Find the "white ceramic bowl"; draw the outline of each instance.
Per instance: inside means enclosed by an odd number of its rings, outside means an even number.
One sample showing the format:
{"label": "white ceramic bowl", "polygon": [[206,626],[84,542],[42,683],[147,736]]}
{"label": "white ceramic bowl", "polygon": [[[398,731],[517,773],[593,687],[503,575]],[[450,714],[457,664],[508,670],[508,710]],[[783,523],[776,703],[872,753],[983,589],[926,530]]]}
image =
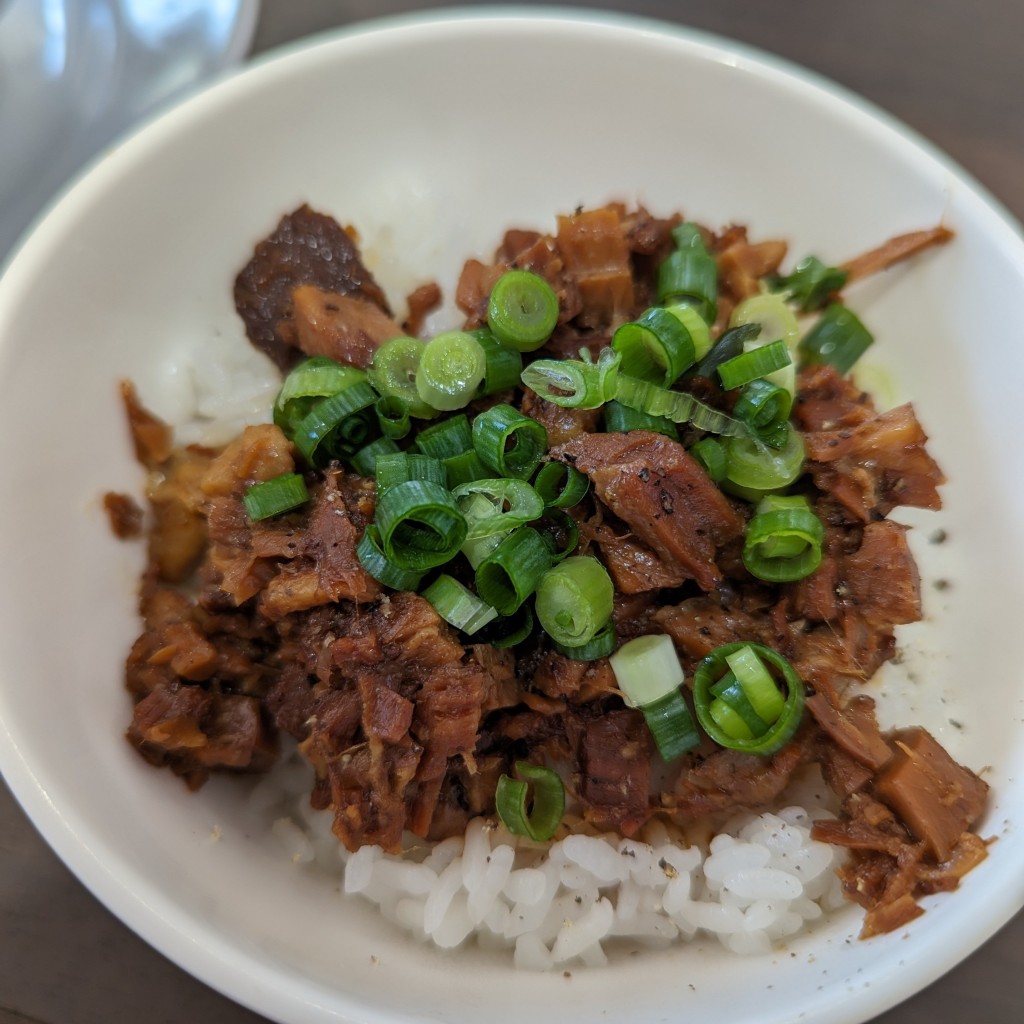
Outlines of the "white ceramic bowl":
{"label": "white ceramic bowl", "polygon": [[[1019,381],[1024,379],[1024,350],[1009,334],[1024,287],[1024,245],[1015,226],[959,169],[884,115],[813,77],[739,46],[650,23],[510,13],[407,21],[368,27],[273,59],[213,88],[147,127],[97,164],[40,224],[0,282],[0,454],[6,494],[0,509],[0,767],[44,836],[85,883],[136,931],[185,968],[235,999],[283,1022],[592,1021],[864,1021],[927,984],[972,951],[1024,903],[1024,697],[1013,652],[1024,595],[1019,509],[1024,505],[1024,451],[1019,442]],[[380,280],[400,295],[409,279],[438,278],[449,290],[463,257],[489,254],[506,225],[552,226],[555,213],[616,198],[715,224],[746,222],[756,237],[788,237],[793,251],[842,260],[893,234],[943,221],[957,231],[956,243],[851,292],[851,301],[879,336],[873,357],[916,405],[949,478],[945,511],[924,518],[917,540],[927,592],[927,620],[902,632],[905,661],[884,673],[891,715],[928,724],[963,762],[986,769],[994,797],[982,833],[998,837],[989,857],[953,895],[927,900],[927,914],[894,934],[859,943],[854,907],[772,956],[739,960],[710,943],[635,956],[602,970],[527,976],[476,949],[446,955],[415,945],[330,883],[294,869],[226,781],[195,794],[143,764],[121,737],[130,709],[121,684],[123,658],[137,630],[133,594],[142,550],[113,540],[99,506],[103,491],[139,489],[115,388],[124,376],[152,394],[187,342],[222,334],[243,337],[230,300],[233,274],[280,215],[304,200],[357,226]],[[949,533],[944,546],[924,542],[937,527]]]}

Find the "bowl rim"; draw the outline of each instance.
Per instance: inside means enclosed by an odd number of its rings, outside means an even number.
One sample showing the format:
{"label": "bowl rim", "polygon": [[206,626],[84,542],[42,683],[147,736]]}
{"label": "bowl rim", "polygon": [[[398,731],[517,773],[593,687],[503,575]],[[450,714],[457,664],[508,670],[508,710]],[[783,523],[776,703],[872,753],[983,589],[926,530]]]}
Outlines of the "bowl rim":
{"label": "bowl rim", "polygon": [[[6,296],[19,294],[21,284],[35,278],[38,265],[61,235],[64,216],[89,205],[94,195],[104,193],[154,145],[187,130],[193,117],[205,118],[242,97],[254,86],[285,74],[312,57],[359,46],[382,45],[415,32],[471,32],[505,23],[582,27],[595,32],[660,37],[690,58],[730,63],[771,79],[773,85],[785,86],[884,137],[887,146],[937,166],[960,183],[985,232],[1024,263],[1024,229],[1011,212],[965,169],[915,130],[855,92],[792,61],[720,35],[648,17],[578,8],[533,8],[507,5],[477,8],[449,8],[376,18],[321,32],[278,47],[229,72],[164,111],[156,113],[83,168],[39,216],[0,269],[0,345],[4,345]],[[256,1012],[284,1022],[296,1020],[370,1021],[396,1024],[392,1013],[356,1003],[339,991],[305,979],[302,989],[290,979],[275,984],[276,975],[254,971],[255,957],[240,951],[215,929],[196,934],[191,920],[134,869],[116,863],[114,847],[49,791],[41,774],[23,756],[11,723],[0,712],[0,770],[21,807],[49,845],[82,883],[108,908],[144,940],[207,985]],[[834,996],[831,1004],[837,1024],[860,1024],[924,988],[969,955],[1024,907],[1023,879],[1014,897],[970,920],[955,951],[933,942],[930,956],[901,971],[902,985],[882,983],[857,998],[857,1009],[848,1013],[841,995]]]}

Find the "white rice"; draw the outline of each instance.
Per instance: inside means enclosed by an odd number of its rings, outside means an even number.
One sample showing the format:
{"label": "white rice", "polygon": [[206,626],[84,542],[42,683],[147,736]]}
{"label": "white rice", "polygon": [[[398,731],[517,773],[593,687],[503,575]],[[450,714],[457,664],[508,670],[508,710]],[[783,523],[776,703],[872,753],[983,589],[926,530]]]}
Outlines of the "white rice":
{"label": "white rice", "polygon": [[344,899],[369,900],[385,918],[418,940],[446,950],[474,942],[485,949],[505,951],[517,968],[543,971],[601,964],[636,950],[712,938],[739,955],[768,953],[844,903],[836,872],[840,851],[810,838],[812,821],[828,814],[793,804],[773,813],[737,815],[706,842],[686,845],[658,822],[648,826],[641,839],[577,832],[546,847],[511,835],[494,819],[477,818],[463,834],[429,846],[414,840],[403,855],[391,855],[372,845],[348,854],[331,831],[331,814],[310,808],[311,768],[296,755],[254,786],[249,803],[294,865],[338,877]]}

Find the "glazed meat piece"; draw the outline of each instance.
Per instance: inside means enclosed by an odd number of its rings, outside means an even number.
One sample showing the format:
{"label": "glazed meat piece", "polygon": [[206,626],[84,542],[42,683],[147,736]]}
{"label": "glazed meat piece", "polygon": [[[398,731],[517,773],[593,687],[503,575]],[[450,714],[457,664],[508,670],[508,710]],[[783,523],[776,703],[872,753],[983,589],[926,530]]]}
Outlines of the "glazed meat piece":
{"label": "glazed meat piece", "polygon": [[252,258],[236,277],[234,288],[235,304],[251,343],[284,369],[290,366],[299,355],[294,318],[294,289],[300,285],[312,285],[325,292],[354,297],[376,307],[385,314],[391,314],[386,297],[364,264],[353,239],[333,218],[316,212],[305,204],[281,219],[272,234],[257,245]]}
{"label": "glazed meat piece", "polygon": [[743,535],[744,518],[682,445],[658,433],[637,430],[627,433],[605,434],[585,434],[551,450],[552,457],[569,463],[590,477],[597,497],[629,526],[635,539],[651,549],[668,572],[680,572],[683,578],[692,578],[707,592],[718,586],[723,576],[715,560],[719,547]]}
{"label": "glazed meat piece", "polygon": [[292,320],[295,346],[308,356],[325,356],[341,363],[365,369],[370,366],[376,349],[387,340],[403,335],[403,329],[379,306],[364,298],[326,291],[314,285],[300,285],[292,290]]}

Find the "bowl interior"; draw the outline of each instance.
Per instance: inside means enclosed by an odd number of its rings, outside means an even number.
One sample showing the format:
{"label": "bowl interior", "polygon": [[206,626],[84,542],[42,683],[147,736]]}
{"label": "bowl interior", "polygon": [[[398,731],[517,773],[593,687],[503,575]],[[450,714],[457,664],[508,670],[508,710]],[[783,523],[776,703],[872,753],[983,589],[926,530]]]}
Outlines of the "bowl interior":
{"label": "bowl interior", "polygon": [[[865,1020],[915,991],[966,955],[1024,903],[1020,822],[1024,806],[1024,689],[999,658],[1024,597],[1015,510],[1024,502],[1024,456],[1016,442],[1014,381],[1024,379],[1024,353],[1004,332],[1024,280],[1024,246],[1014,227],[956,168],[867,107],[779,63],[716,40],[630,21],[505,15],[417,20],[351,33],[265,62],[166,115],[100,161],[40,225],[0,283],[0,445],[9,495],[0,512],[6,571],[0,583],[0,767],[48,840],[87,884],[146,939],[213,986],[279,1020],[474,1021],[629,1019],[644,1022],[712,1014],[720,1021]],[[145,399],[204,337],[244,337],[230,300],[233,275],[281,214],[305,201],[359,229],[367,261],[396,302],[415,284],[436,278],[449,296],[463,259],[489,256],[506,226],[553,227],[555,214],[616,199],[664,214],[677,210],[713,226],[744,222],[756,238],[785,237],[792,253],[840,261],[898,233],[943,221],[958,233],[955,243],[852,290],[850,301],[877,334],[872,356],[893,401],[912,398],[949,479],[943,511],[915,517],[927,619],[899,633],[904,657],[878,680],[888,718],[929,726],[961,761],[987,771],[994,800],[981,834],[998,837],[987,862],[907,929],[864,943],[855,941],[860,916],[851,908],[773,955],[738,961],[711,942],[618,959],[605,970],[526,977],[480,949],[445,955],[411,944],[362,904],[341,898],[337,881],[293,867],[246,801],[246,783],[221,779],[196,794],[145,766],[122,739],[130,707],[121,685],[123,659],[136,633],[135,587],[144,552],[112,538],[100,504],[106,490],[140,491],[116,390],[120,378],[134,379]]]}

